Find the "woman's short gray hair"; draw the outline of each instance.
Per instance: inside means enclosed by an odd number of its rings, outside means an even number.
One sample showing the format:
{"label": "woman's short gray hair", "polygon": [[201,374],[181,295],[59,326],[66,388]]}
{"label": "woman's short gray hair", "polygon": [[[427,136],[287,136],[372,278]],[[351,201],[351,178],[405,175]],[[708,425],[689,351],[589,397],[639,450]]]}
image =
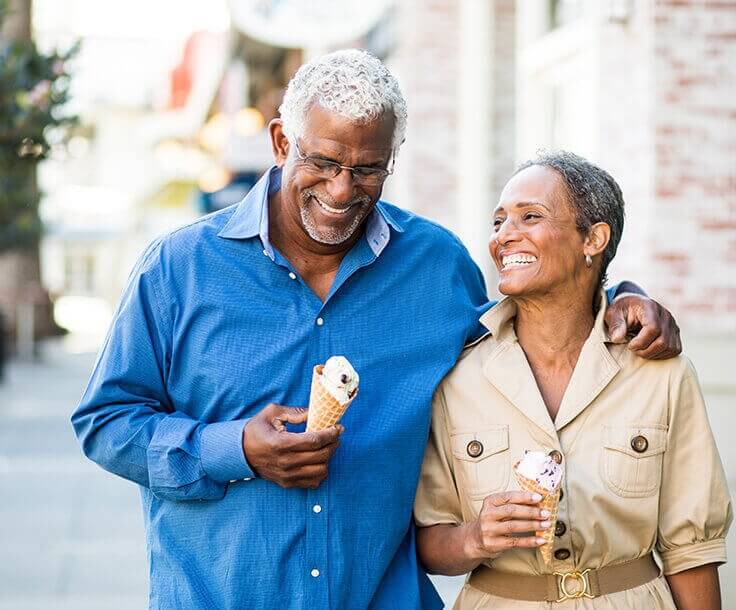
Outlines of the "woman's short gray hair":
{"label": "woman's short gray hair", "polygon": [[407,116],[406,103],[396,79],[381,61],[366,51],[354,49],[346,49],[323,55],[301,66],[289,83],[279,110],[283,124],[283,130],[289,139],[303,136],[307,111],[315,104],[346,118],[359,123],[371,122],[390,110],[394,117],[394,130],[391,149],[395,156],[405,137]]}
{"label": "woman's short gray hair", "polygon": [[609,243],[603,252],[600,273],[600,284],[605,285],[607,278],[607,268],[615,255],[623,232],[625,212],[623,194],[617,182],[608,172],[574,153],[563,151],[540,151],[535,158],[522,163],[514,173],[518,173],[531,166],[544,166],[555,170],[562,178],[569,196],[569,201],[576,219],[577,228],[585,236],[594,223],[603,222],[609,225],[611,232]]}

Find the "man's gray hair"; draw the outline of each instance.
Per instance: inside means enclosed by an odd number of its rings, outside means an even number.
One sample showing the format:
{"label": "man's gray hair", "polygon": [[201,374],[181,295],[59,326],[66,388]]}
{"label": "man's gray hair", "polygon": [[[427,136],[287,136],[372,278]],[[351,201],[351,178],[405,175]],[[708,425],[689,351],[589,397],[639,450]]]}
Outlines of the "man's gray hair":
{"label": "man's gray hair", "polygon": [[563,151],[540,151],[535,158],[520,164],[515,174],[531,166],[542,166],[551,168],[561,176],[569,196],[569,201],[575,217],[577,228],[585,236],[594,223],[603,222],[609,225],[611,232],[609,243],[603,252],[599,281],[603,286],[607,281],[607,268],[615,255],[623,232],[625,211],[623,195],[621,189],[615,180],[608,172],[574,153]]}
{"label": "man's gray hair", "polygon": [[380,117],[386,112],[392,112],[394,119],[394,130],[391,149],[395,156],[405,137],[407,114],[406,103],[396,79],[381,61],[366,51],[354,49],[346,49],[323,55],[301,66],[289,83],[279,110],[285,134],[290,140],[303,135],[307,111],[315,104],[357,123],[368,123]]}

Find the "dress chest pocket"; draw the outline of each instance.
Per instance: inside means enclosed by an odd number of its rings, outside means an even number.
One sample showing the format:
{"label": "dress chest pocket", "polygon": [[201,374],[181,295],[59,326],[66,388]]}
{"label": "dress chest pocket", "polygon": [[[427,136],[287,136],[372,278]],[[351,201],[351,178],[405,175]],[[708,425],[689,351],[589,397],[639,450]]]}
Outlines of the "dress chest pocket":
{"label": "dress chest pocket", "polygon": [[482,499],[489,494],[506,489],[510,472],[509,441],[508,426],[494,426],[473,430],[455,430],[450,433],[452,452],[458,468],[462,485],[472,499]]}
{"label": "dress chest pocket", "polygon": [[667,426],[660,424],[633,425],[604,426],[603,435],[604,442],[601,459],[601,474],[608,488],[618,496],[632,498],[639,498],[653,495],[659,490],[661,483],[662,464],[667,442]]}

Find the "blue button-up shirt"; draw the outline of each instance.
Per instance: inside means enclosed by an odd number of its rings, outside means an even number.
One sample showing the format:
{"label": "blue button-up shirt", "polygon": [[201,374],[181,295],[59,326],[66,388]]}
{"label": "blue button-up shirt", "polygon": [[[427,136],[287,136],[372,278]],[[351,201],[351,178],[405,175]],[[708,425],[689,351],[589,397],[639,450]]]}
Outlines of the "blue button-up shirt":
{"label": "blue button-up shirt", "polygon": [[[432,393],[456,360],[464,344],[481,333],[478,318],[488,306],[482,275],[459,240],[440,226],[380,201],[367,221],[365,233],[344,258],[326,300],[322,302],[268,240],[268,195],[280,186],[280,170],[272,168],[241,203],[201,219],[156,241],[147,249],[132,274],[86,390],[72,421],[86,454],[104,468],[140,485],[150,564],[150,608],[215,609],[435,608],[442,604],[417,561],[411,516],[414,494],[427,437]],[[254,475],[242,452],[242,431],[246,420],[271,402],[287,405],[307,405],[312,367],[333,355],[345,355],[360,374],[360,392],[342,420],[346,428],[330,466],[328,478],[317,490],[286,489]]]}

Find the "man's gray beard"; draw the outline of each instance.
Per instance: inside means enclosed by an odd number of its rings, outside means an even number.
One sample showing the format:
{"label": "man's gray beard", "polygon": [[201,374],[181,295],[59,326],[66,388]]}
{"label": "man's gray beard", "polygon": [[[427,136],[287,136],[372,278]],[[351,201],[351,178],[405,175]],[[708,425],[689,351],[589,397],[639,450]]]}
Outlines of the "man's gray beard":
{"label": "man's gray beard", "polygon": [[[361,214],[360,212],[345,229],[334,228],[324,232],[319,230],[308,206],[310,198],[319,199],[312,190],[306,190],[301,195],[300,213],[303,227],[311,238],[317,242],[326,245],[338,245],[344,243],[353,235],[367,215],[370,203],[370,198],[366,196],[361,196],[357,197],[351,201],[350,205],[357,205],[362,206]],[[332,200],[326,200],[325,203],[331,207],[337,207]],[[323,196],[322,200],[329,199]],[[315,202],[317,206],[320,203]]]}

